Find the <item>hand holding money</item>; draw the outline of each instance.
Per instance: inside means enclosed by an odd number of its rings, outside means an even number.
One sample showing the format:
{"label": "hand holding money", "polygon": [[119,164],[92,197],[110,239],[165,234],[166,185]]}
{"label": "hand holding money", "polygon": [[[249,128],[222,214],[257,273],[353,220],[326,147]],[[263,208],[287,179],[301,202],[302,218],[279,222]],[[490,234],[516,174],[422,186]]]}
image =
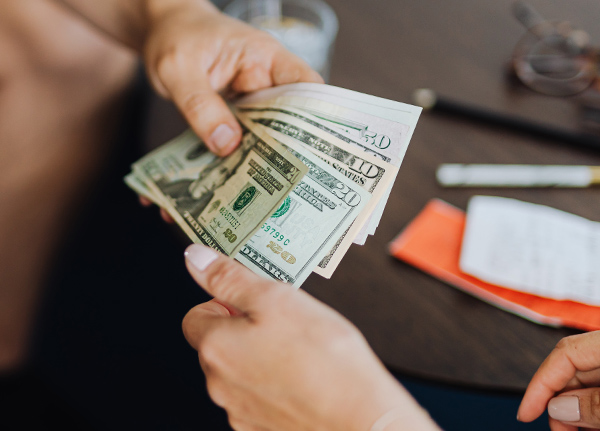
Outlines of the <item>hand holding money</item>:
{"label": "hand holding money", "polygon": [[336,430],[355,431],[403,429],[426,431],[439,430],[427,414],[398,383],[377,358],[357,329],[341,315],[304,292],[292,289],[273,280],[267,281],[241,268],[239,264],[205,247],[193,245],[186,250],[186,263],[191,275],[214,299],[193,308],[184,318],[183,329],[188,343],[199,352],[199,359],[206,376],[208,390],[213,400],[227,412],[230,423],[235,429],[288,430]]}
{"label": "hand holding money", "polygon": [[[156,6],[150,8],[150,16],[155,17],[144,51],[148,74],[154,87],[162,96],[173,100],[193,129],[212,152],[223,156],[230,154],[240,141],[242,131],[219,93],[226,92],[245,93],[272,86],[301,81],[322,82],[321,77],[300,59],[288,51],[271,36],[223,14],[207,1],[203,2],[182,2],[187,5],[175,7],[161,4],[166,2],[153,2]],[[190,9],[202,9],[202,13],[194,13]]]}
{"label": "hand holding money", "polygon": [[243,131],[242,145],[225,159],[214,156],[193,132],[189,131],[159,148],[134,164],[132,173],[126,177],[127,184],[139,194],[148,198],[165,210],[193,241],[207,245],[237,260],[258,274],[298,286],[314,271],[329,278],[353,242],[364,243],[368,235],[374,233],[420,112],[420,108],[325,85],[313,84],[292,84],[258,92],[237,102],[235,111]]}

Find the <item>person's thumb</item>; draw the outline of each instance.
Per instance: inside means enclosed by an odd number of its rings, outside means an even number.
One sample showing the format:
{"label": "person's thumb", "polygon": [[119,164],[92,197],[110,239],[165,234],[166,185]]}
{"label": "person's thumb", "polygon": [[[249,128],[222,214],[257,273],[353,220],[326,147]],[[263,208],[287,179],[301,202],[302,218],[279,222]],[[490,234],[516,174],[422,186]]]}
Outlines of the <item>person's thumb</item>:
{"label": "person's thumb", "polygon": [[235,312],[231,314],[241,313],[250,315],[257,312],[261,307],[262,302],[273,292],[279,291],[280,284],[266,279],[255,274],[232,259],[223,255],[204,245],[192,244],[185,250],[186,263],[188,270],[197,283],[201,286],[219,302]]}
{"label": "person's thumb", "polygon": [[579,427],[590,428],[600,428],[600,388],[590,388],[586,389],[580,389],[567,392],[551,399],[548,404],[548,413],[551,418],[560,422]]}

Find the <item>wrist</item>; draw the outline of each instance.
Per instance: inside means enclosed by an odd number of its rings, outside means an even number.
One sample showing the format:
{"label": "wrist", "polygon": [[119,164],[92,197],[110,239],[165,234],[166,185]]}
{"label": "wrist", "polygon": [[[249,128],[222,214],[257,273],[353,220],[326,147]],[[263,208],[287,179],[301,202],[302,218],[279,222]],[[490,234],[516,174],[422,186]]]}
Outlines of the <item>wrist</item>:
{"label": "wrist", "polygon": [[[360,415],[354,418],[353,427],[347,428],[356,431],[397,431],[404,430],[439,431],[439,427],[435,424],[428,414],[411,395],[382,365],[379,376],[372,375],[371,385],[362,386],[367,390],[362,393],[362,405],[354,410]],[[365,394],[369,399],[365,403]]]}
{"label": "wrist", "polygon": [[421,407],[417,405],[411,409],[404,405],[398,406],[388,411],[378,418],[372,426],[369,431],[399,431],[406,430],[435,431],[439,431],[439,427],[434,422],[426,411]]}
{"label": "wrist", "polygon": [[382,364],[369,364],[369,372],[358,376],[353,387],[358,390],[350,392],[346,390],[344,402],[346,408],[342,409],[346,415],[337,417],[335,427],[331,426],[327,429],[358,431],[393,431],[392,424],[399,423],[398,417],[409,417],[421,409],[411,396],[385,368]]}

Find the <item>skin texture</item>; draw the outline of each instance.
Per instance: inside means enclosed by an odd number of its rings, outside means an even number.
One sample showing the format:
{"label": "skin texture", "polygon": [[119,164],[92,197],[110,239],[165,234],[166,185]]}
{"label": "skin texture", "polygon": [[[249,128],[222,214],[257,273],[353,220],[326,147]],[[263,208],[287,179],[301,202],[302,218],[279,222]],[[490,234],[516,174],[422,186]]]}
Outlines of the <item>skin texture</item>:
{"label": "skin texture", "polygon": [[[238,145],[242,131],[221,97],[299,81],[323,82],[319,75],[266,34],[218,13],[206,0],[13,0],[0,4],[0,47],[5,57],[0,67],[0,233],[0,371],[17,367],[25,358],[27,335],[47,262],[66,224],[68,211],[102,165],[103,147],[117,125],[119,100],[132,78],[138,55],[142,57],[155,90],[173,101],[213,153],[227,155]],[[405,429],[433,430],[438,428],[377,359],[358,330],[344,318],[305,293],[258,277],[232,260],[207,251],[216,258],[206,269],[195,251],[187,263],[194,278],[218,299],[192,309],[182,323],[187,340],[197,349],[212,400],[227,410],[233,428],[242,431],[267,430],[368,430],[382,415],[393,413],[384,430]]]}
{"label": "skin texture", "polygon": [[129,2],[114,0],[107,1],[99,9],[86,0],[63,0],[63,3],[82,14],[87,19],[112,36],[142,53],[144,58],[148,75],[157,92],[175,103],[191,126],[213,152],[222,156],[231,153],[239,143],[242,130],[221,96],[254,91],[276,85],[298,82],[323,82],[321,77],[299,58],[292,54],[268,34],[227,16],[221,13],[206,0],[136,0]]}
{"label": "skin texture", "polygon": [[216,404],[226,409],[233,428],[239,431],[257,430],[366,431],[385,413],[395,409],[394,418],[385,430],[405,429],[439,430],[429,417],[387,371],[374,354],[359,331],[341,315],[302,291],[258,276],[231,259],[220,255],[205,246],[193,245],[188,248],[186,261],[189,272],[199,284],[216,298],[192,309],[184,318],[183,331],[190,345],[198,350],[199,362],[206,375],[209,394]]}
{"label": "skin texture", "polygon": [[321,82],[321,77],[266,34],[222,15],[206,0],[105,0],[101,2],[85,0],[9,0],[0,2],[0,50],[3,54],[0,70],[0,241],[0,372],[18,368],[26,361],[29,335],[42,284],[53,253],[69,221],[69,214],[101,167],[118,121],[123,94],[130,84],[139,57],[145,60],[149,77],[157,90],[176,104],[195,130],[216,154],[226,155],[236,147],[240,138],[240,129],[220,94],[248,91],[272,85],[300,81]]}
{"label": "skin texture", "polygon": [[[562,422],[551,417],[549,422],[552,431],[574,431],[580,428],[600,429],[600,331],[596,331],[567,337],[561,340],[541,365],[529,384],[518,412],[518,419],[524,422],[529,422],[540,416],[549,404],[554,403],[553,399],[568,396],[574,396],[578,398],[580,420],[572,422]],[[554,415],[553,409],[549,407],[549,415]]]}
{"label": "skin texture", "polygon": [[12,372],[26,361],[29,337],[42,285],[56,247],[76,210],[80,199],[101,167],[117,124],[124,93],[134,75],[136,59],[132,53],[107,38],[61,6],[49,0],[9,0],[0,3],[0,118],[0,373]]}

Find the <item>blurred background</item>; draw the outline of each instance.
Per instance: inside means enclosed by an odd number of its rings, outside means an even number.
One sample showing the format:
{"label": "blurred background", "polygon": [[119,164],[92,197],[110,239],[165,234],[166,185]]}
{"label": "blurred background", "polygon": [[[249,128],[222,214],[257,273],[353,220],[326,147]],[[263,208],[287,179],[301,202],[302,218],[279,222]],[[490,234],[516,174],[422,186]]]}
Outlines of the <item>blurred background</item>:
{"label": "blurred background", "polygon": [[[114,150],[102,174],[97,177],[54,256],[51,274],[47,277],[35,329],[32,358],[27,371],[0,381],[9,399],[4,411],[18,416],[24,425],[3,429],[70,429],[229,430],[224,413],[209,401],[195,353],[185,342],[179,325],[187,310],[208,298],[186,273],[182,256],[186,241],[177,229],[162,222],[156,208],[142,208],[122,181],[132,161],[186,129],[174,107],[153,95],[141,74],[132,88],[112,146]],[[516,411],[528,379],[560,338],[579,332],[575,329],[543,327],[496,308],[451,287],[388,255],[387,245],[432,198],[440,198],[464,210],[474,194],[493,194],[551,206],[598,221],[600,204],[598,189],[444,189],[436,183],[435,172],[440,163],[510,163],[600,165],[600,151],[434,110],[422,114],[376,235],[362,247],[352,247],[331,281],[312,274],[302,288],[346,315],[364,334],[384,363],[446,430],[548,430],[546,416],[527,426],[515,421]],[[512,58],[528,29],[514,17],[512,0],[409,1],[379,0],[327,0],[339,20],[328,80],[333,85],[410,104],[416,88],[431,88],[447,100],[574,132],[595,135],[595,81],[578,94],[556,97],[531,89],[515,77]],[[532,0],[528,3],[550,21],[567,21],[588,34],[590,46],[600,46],[600,4],[595,0]]]}

